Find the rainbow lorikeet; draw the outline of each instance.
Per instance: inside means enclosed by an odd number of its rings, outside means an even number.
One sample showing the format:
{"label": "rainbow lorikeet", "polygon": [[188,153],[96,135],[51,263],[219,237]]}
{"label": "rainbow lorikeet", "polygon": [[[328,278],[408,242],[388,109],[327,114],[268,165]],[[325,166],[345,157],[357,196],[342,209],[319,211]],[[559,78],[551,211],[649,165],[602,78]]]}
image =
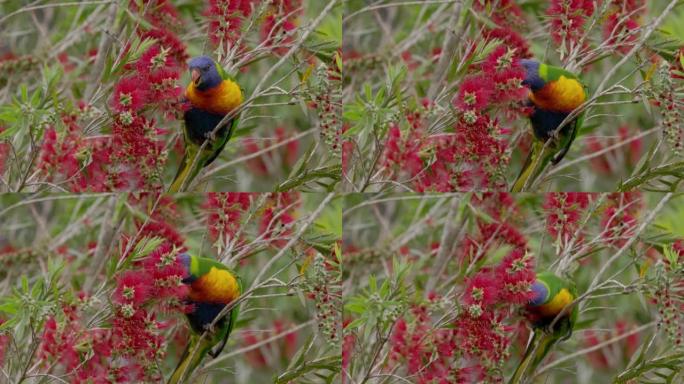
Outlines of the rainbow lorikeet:
{"label": "rainbow lorikeet", "polygon": [[[227,74],[220,65],[207,56],[199,56],[190,60],[189,65],[192,80],[187,87],[185,94],[189,107],[184,113],[184,131],[185,153],[173,182],[169,188],[169,192],[178,192],[195,178],[201,169],[213,162],[219,155],[234,132],[238,120],[237,116],[233,118],[223,125],[212,135],[217,125],[226,115],[240,106],[243,101],[243,93],[236,81]],[[210,140],[199,154],[200,149],[206,140]]]}
{"label": "rainbow lorikeet", "polygon": [[533,296],[526,307],[526,316],[533,328],[534,334],[528,345],[524,356],[508,384],[518,384],[525,383],[530,376],[534,373],[537,367],[555,344],[570,337],[577,318],[577,306],[570,308],[552,327],[550,327],[556,317],[562,310],[576,299],[577,293],[574,284],[549,272],[541,272],[536,275],[536,280],[532,286]]}
{"label": "rainbow lorikeet", "polygon": [[566,155],[582,124],[582,114],[556,132],[561,123],[573,110],[577,108],[586,100],[587,92],[577,76],[570,72],[558,67],[552,66],[532,60],[524,59],[520,63],[526,69],[526,76],[522,83],[530,88],[529,101],[532,108],[530,119],[535,139],[529,154],[518,177],[512,187],[511,192],[519,192],[526,188],[532,187],[535,181],[550,162],[555,165]]}
{"label": "rainbow lorikeet", "polygon": [[242,283],[240,277],[233,271],[216,260],[194,256],[184,253],[178,256],[180,261],[189,273],[182,281],[190,288],[186,301],[191,307],[191,311],[186,316],[192,332],[189,341],[177,366],[168,383],[172,384],[181,383],[183,378],[188,378],[207,353],[214,358],[221,353],[237,320],[239,309],[235,307],[231,309],[230,313],[222,318],[211,328],[212,323],[225,306],[237,299],[242,293]]}

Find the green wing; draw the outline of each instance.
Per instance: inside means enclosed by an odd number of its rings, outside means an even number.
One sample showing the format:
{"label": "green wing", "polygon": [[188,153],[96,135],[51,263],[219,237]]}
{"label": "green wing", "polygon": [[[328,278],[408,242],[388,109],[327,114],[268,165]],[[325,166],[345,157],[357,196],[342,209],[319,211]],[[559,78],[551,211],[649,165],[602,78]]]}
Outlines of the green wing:
{"label": "green wing", "polygon": [[554,81],[558,79],[563,76],[577,80],[581,83],[579,77],[573,73],[566,70],[560,67],[552,66],[544,63],[540,63],[539,74],[542,79],[546,81]]}

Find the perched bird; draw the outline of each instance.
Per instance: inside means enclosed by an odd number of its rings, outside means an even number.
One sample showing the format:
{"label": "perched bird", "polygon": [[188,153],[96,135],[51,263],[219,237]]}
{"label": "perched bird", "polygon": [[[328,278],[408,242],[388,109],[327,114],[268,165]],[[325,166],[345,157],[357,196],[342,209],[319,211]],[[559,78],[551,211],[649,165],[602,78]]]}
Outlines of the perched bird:
{"label": "perched bird", "polygon": [[533,374],[537,367],[555,344],[570,337],[577,318],[577,307],[575,306],[567,310],[552,327],[553,320],[578,296],[574,284],[548,272],[537,273],[536,280],[532,286],[533,296],[526,307],[526,316],[533,328],[534,334],[528,345],[524,356],[508,384],[520,384],[526,382],[528,376]]}
{"label": "perched bird", "polygon": [[[187,87],[185,94],[189,107],[184,113],[184,131],[185,153],[173,182],[169,188],[169,192],[175,192],[180,191],[183,185],[188,186],[201,169],[205,167],[215,160],[221,152],[232,135],[237,124],[237,116],[231,119],[214,132],[215,127],[226,115],[240,106],[243,101],[243,94],[241,89],[234,79],[227,74],[220,65],[207,56],[199,56],[190,60],[189,65],[192,80]],[[209,141],[198,155],[200,149],[205,140]]]}
{"label": "perched bird", "polygon": [[219,262],[211,259],[192,256],[185,253],[178,256],[180,261],[186,268],[189,274],[181,281],[190,287],[186,302],[192,309],[186,316],[192,331],[189,341],[177,366],[168,383],[172,384],[181,383],[183,378],[188,378],[207,353],[213,357],[218,356],[223,349],[238,317],[238,307],[232,308],[229,314],[222,318],[211,328],[212,323],[225,306],[237,299],[242,294],[242,283],[240,278],[236,273]]}
{"label": "perched bird", "polygon": [[585,89],[579,78],[570,72],[558,67],[547,65],[533,60],[523,59],[520,64],[526,69],[526,76],[522,84],[530,88],[529,101],[532,108],[530,119],[535,139],[529,154],[518,177],[512,187],[511,192],[519,192],[527,187],[531,187],[549,163],[556,164],[566,155],[582,124],[582,114],[561,128],[559,132],[555,132],[565,118],[586,100],[587,94]]}

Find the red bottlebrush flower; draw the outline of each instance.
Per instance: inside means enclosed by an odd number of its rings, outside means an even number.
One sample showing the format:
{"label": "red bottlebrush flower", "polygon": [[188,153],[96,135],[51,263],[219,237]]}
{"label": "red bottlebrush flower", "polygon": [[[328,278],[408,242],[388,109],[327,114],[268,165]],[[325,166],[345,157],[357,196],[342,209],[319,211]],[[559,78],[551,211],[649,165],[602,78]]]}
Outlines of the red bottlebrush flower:
{"label": "red bottlebrush flower", "polygon": [[222,42],[226,45],[230,46],[236,43],[241,33],[241,29],[244,19],[250,16],[252,11],[252,4],[256,4],[256,0],[210,0],[208,7],[203,14],[210,19],[209,28],[209,37],[211,42],[217,46]]}
{"label": "red bottlebrush flower", "polygon": [[482,35],[488,40],[497,39],[503,41],[503,46],[509,47],[514,50],[515,48],[514,57],[519,58],[528,58],[532,57],[528,43],[519,33],[512,29],[507,27],[502,27],[486,31]]}
{"label": "red bottlebrush flower", "polygon": [[69,56],[67,52],[63,52],[57,56],[59,61],[62,65],[65,73],[71,72],[76,66],[74,63],[69,60]]}
{"label": "red bottlebrush flower", "polygon": [[127,111],[134,112],[139,111],[147,102],[147,90],[144,88],[146,83],[136,76],[131,76],[120,80],[116,85],[114,89],[114,93],[111,102],[112,108],[117,112],[123,112]]}
{"label": "red bottlebrush flower", "polygon": [[254,138],[248,138],[244,140],[245,155],[261,151],[265,149],[281,143],[287,143],[264,153],[258,157],[249,159],[246,164],[256,173],[263,175],[268,175],[272,172],[277,170],[272,169],[272,165],[281,165],[285,168],[290,168],[296,162],[299,149],[299,140],[289,140],[293,136],[293,132],[287,132],[284,127],[278,126],[275,130],[275,142],[264,139],[264,144],[260,145],[260,139]]}
{"label": "red bottlebrush flower", "polygon": [[488,106],[489,100],[494,87],[490,79],[483,76],[468,76],[462,83],[457,97],[454,103],[456,107],[457,107],[463,111],[470,110],[481,110]]}
{"label": "red bottlebrush flower", "polygon": [[77,125],[75,116],[66,115],[62,117],[62,122],[65,129],[62,134],[57,134],[57,129],[53,126],[49,127],[45,132],[44,139],[39,157],[38,168],[45,173],[49,181],[56,181],[62,179],[70,183],[71,185],[78,184],[78,175],[81,165],[78,157],[83,148],[83,135],[79,126]]}
{"label": "red bottlebrush flower", "polygon": [[506,355],[511,341],[508,335],[512,335],[512,327],[503,324],[504,315],[491,311],[486,311],[476,316],[464,311],[455,321],[456,339],[457,344],[467,357],[471,357],[479,360],[481,365],[485,367],[494,367],[499,366]]}
{"label": "red bottlebrush flower", "polygon": [[513,67],[514,64],[515,50],[502,44],[498,46],[487,56],[482,64],[482,68],[484,72],[490,75],[494,75],[495,73],[507,70]]}
{"label": "red bottlebrush flower", "polygon": [[207,220],[207,224],[211,238],[215,240],[220,239],[231,239],[237,232],[240,226],[242,216],[251,204],[251,193],[208,193],[203,207],[208,213]]}
{"label": "red bottlebrush flower", "polygon": [[500,282],[501,287],[499,300],[509,303],[518,304],[526,304],[532,297],[531,287],[537,277],[534,270],[534,260],[531,256],[520,249],[515,249],[505,257],[495,270],[495,278]]}
{"label": "red bottlebrush flower", "polygon": [[[279,339],[262,345],[260,348],[248,351],[244,354],[248,362],[253,366],[258,368],[266,366],[275,359],[277,362],[282,361],[289,361],[296,351],[298,335],[296,331],[290,331]],[[264,332],[261,331],[247,330],[243,333],[243,345],[248,346],[261,342],[277,335],[282,335],[288,328],[292,328],[290,323],[282,320],[276,319],[273,323],[272,329]]]}
{"label": "red bottlebrush flower", "polygon": [[521,8],[512,0],[481,0],[473,3],[474,9],[479,12],[488,11],[492,13],[488,15],[495,24],[505,27],[517,27],[525,24]]}
{"label": "red bottlebrush flower", "polygon": [[292,32],[296,29],[297,19],[302,12],[301,4],[301,0],[276,0],[269,6],[270,10],[268,15],[262,24],[261,31],[261,39],[267,47],[273,47],[275,53],[281,55],[286,53],[293,40]]}
{"label": "red bottlebrush flower", "polygon": [[383,154],[383,166],[390,169],[395,168],[400,172],[405,171],[409,173],[412,177],[418,174],[423,168],[423,161],[419,155],[421,147],[423,144],[423,132],[420,120],[417,116],[406,117],[410,123],[406,138],[402,138],[402,132],[399,124],[395,123],[391,124],[388,133],[388,138],[385,144],[385,150]]}
{"label": "red bottlebrush flower", "polygon": [[269,200],[261,218],[259,226],[259,231],[265,240],[271,240],[271,244],[277,247],[283,247],[286,243],[285,237],[291,232],[290,224],[294,221],[295,210],[301,205],[300,196],[298,192],[284,192],[282,193],[274,193],[269,195]]}
{"label": "red bottlebrush flower", "polygon": [[603,229],[602,236],[615,245],[620,246],[623,244],[632,236],[638,222],[637,218],[644,204],[639,191],[634,192],[614,193],[609,195],[608,207],[604,210],[601,220],[601,226]]}
{"label": "red bottlebrush flower", "polygon": [[[601,369],[606,369],[610,367],[618,367],[629,362],[632,356],[640,344],[640,337],[638,333],[634,333],[630,335],[614,344],[588,353],[586,357],[590,364],[596,368]],[[584,345],[587,347],[592,347],[610,339],[626,334],[634,328],[634,325],[622,320],[617,320],[614,329],[607,333],[600,334],[593,330],[587,330],[584,334]]]}
{"label": "red bottlebrush flower", "polygon": [[149,275],[145,272],[137,271],[127,271],[117,278],[117,288],[114,294],[114,299],[119,305],[130,304],[137,307],[144,303],[149,299],[152,288],[150,285],[152,282]]}
{"label": "red bottlebrush flower", "polygon": [[[343,339],[342,350],[342,370],[348,370],[353,352],[354,347],[356,343],[356,339],[353,333],[346,331]],[[347,324],[342,325],[346,328]]]}
{"label": "red bottlebrush flower", "polygon": [[463,303],[469,306],[475,305],[479,305],[481,309],[496,302],[499,296],[500,286],[500,282],[492,273],[480,271],[473,278],[469,278],[464,292]]}
{"label": "red bottlebrush flower", "polygon": [[547,193],[543,207],[547,212],[547,232],[554,238],[564,242],[577,231],[579,225],[579,221],[589,204],[590,193],[569,192],[571,193],[562,192],[557,193]]}
{"label": "red bottlebrush flower", "polygon": [[409,375],[415,375],[418,383],[425,383],[442,382],[454,374],[450,363],[457,348],[454,338],[454,330],[442,328],[435,329],[430,320],[426,307],[421,305],[414,305],[411,310],[412,323],[407,322],[408,315],[400,318],[395,322],[389,342],[390,348],[390,364],[405,367]]}
{"label": "red bottlebrush flower", "polygon": [[[4,172],[6,163],[9,156],[10,150],[10,145],[8,142],[4,141],[0,141],[0,176]],[[5,129],[4,127],[0,126],[0,133],[2,133]]]}
{"label": "red bottlebrush flower", "polygon": [[[0,366],[4,365],[4,359],[8,346],[10,340],[9,335],[4,334],[0,334]],[[4,319],[0,319],[0,325],[2,325],[5,321]]]}
{"label": "red bottlebrush flower", "polygon": [[547,14],[551,20],[551,35],[556,44],[573,44],[577,43],[583,32],[583,28],[586,21],[594,12],[593,0],[552,0],[550,6],[547,11]]}
{"label": "red bottlebrush flower", "polygon": [[[590,160],[593,166],[599,173],[610,174],[621,172],[629,169],[637,164],[641,156],[643,139],[637,139],[631,141],[626,145],[620,147],[607,152],[601,156],[595,157]],[[618,134],[617,138],[611,137],[604,140],[594,136],[587,138],[585,151],[587,154],[596,153],[616,144],[625,142],[636,134],[628,125],[623,125],[618,128]]]}
{"label": "red bottlebrush flower", "polygon": [[178,64],[184,64],[189,59],[189,55],[187,53],[185,44],[172,32],[167,29],[160,28],[144,32],[140,35],[142,39],[149,38],[156,39],[162,47],[169,49],[172,56]]}
{"label": "red bottlebrush flower", "polygon": [[604,39],[606,40],[610,47],[624,54],[628,53],[638,39],[640,30],[640,25],[635,17],[623,19],[624,14],[618,13],[614,13],[608,17],[604,25],[603,34]]}

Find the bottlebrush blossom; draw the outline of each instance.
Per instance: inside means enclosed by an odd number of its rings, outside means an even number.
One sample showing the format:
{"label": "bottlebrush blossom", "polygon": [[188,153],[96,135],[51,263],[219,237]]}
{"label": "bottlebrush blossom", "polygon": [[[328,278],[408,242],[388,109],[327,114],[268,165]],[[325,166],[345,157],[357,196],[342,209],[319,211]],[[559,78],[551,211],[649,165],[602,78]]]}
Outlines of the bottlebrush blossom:
{"label": "bottlebrush blossom", "polygon": [[[418,383],[449,382],[449,378],[453,378],[457,370],[453,368],[451,362],[458,348],[454,338],[455,333],[453,329],[440,328],[436,330],[431,324],[427,307],[423,305],[413,305],[410,312],[411,316],[401,317],[395,322],[389,342],[391,348],[390,355],[390,366],[405,366],[408,374],[416,377]],[[412,319],[410,327],[405,317]]]}
{"label": "bottlebrush blossom", "polygon": [[294,355],[297,349],[298,337],[297,331],[287,331],[294,326],[287,321],[277,319],[273,321],[272,328],[266,331],[250,330],[244,330],[242,344],[245,346],[250,346],[281,334],[282,338],[264,344],[257,349],[251,350],[246,352],[245,356],[248,362],[255,368],[259,368],[283,361],[289,361]]}
{"label": "bottlebrush blossom", "polygon": [[[342,359],[341,366],[343,371],[348,370],[353,352],[354,347],[356,343],[356,338],[352,331],[348,329],[348,325],[353,321],[347,318],[343,323],[343,330],[344,336],[341,351],[342,355]],[[346,383],[345,375],[344,374],[342,382]]]}
{"label": "bottlebrush blossom", "polygon": [[128,111],[132,113],[141,109],[147,101],[147,90],[143,87],[146,83],[141,81],[137,76],[131,76],[120,80],[116,85],[114,89],[114,93],[111,102],[112,108],[117,112],[123,112]]}
{"label": "bottlebrush blossom", "polygon": [[148,220],[136,220],[136,226],[138,229],[140,237],[160,237],[164,239],[172,245],[180,250],[185,250],[184,245],[185,241],[184,236],[179,233],[176,227],[180,217],[175,202],[172,197],[166,195],[152,194],[141,194],[139,199],[131,198],[129,201],[137,206],[143,211],[147,211],[149,206],[154,206],[154,210],[148,213]]}
{"label": "bottlebrush blossom", "polygon": [[[4,365],[4,361],[9,341],[10,341],[9,335],[3,333],[1,334],[0,335],[0,366]],[[0,318],[0,325],[2,325],[6,320]]]}
{"label": "bottlebrush blossom", "polygon": [[246,210],[250,207],[252,194],[248,193],[218,193],[214,192],[208,194],[205,202],[202,207],[207,213],[207,226],[209,230],[210,237],[214,240],[222,239],[223,242],[232,239],[235,235],[240,227],[242,217]]}
{"label": "bottlebrush blossom", "polygon": [[603,35],[609,45],[614,49],[624,54],[628,53],[639,37],[640,25],[635,19],[630,18],[623,20],[621,15],[617,14],[611,14],[604,25]]}
{"label": "bottlebrush blossom", "polygon": [[481,0],[473,2],[473,6],[476,11],[481,12],[489,11],[490,12],[489,16],[495,24],[506,27],[515,27],[525,25],[523,14],[521,9],[515,1],[511,0]]}
{"label": "bottlebrush blossom", "polygon": [[150,294],[152,293],[153,289],[148,273],[141,273],[137,271],[127,271],[117,278],[117,288],[114,293],[113,297],[116,302],[123,305],[129,304],[136,307],[142,305],[151,298]]}
{"label": "bottlebrush blossom", "polygon": [[606,20],[603,26],[603,36],[607,43],[609,48],[614,49],[621,53],[626,54],[638,39],[640,30],[640,26],[639,19],[646,9],[646,4],[644,0],[609,0],[610,4],[608,10]]}
{"label": "bottlebrush blossom", "polygon": [[[341,158],[342,172],[345,176],[348,173],[350,164],[350,160],[352,159],[354,154],[355,144],[354,140],[348,138],[342,142],[342,149]],[[344,124],[342,131],[342,136],[348,130],[350,126],[348,124]]]}
{"label": "bottlebrush blossom", "polygon": [[282,125],[275,128],[275,140],[270,140],[253,137],[246,138],[243,143],[245,155],[256,153],[270,147],[288,141],[284,145],[264,153],[258,157],[247,160],[247,164],[250,169],[256,173],[262,175],[268,175],[273,173],[277,173],[278,169],[273,169],[274,165],[279,165],[286,169],[292,166],[297,160],[300,142],[299,139],[295,140],[289,140],[296,132],[286,130]]}
{"label": "bottlebrush blossom", "polygon": [[228,48],[236,43],[240,36],[243,21],[251,15],[252,11],[252,7],[257,5],[257,0],[210,0],[204,14],[209,20],[209,37],[211,42],[216,46],[220,44],[228,45]]}
{"label": "bottlebrush blossom", "polygon": [[280,193],[270,193],[259,224],[259,232],[265,240],[271,240],[271,244],[277,247],[282,247],[288,242],[284,239],[291,233],[291,224],[294,223],[296,210],[301,206],[300,196],[298,192],[284,192]]}
{"label": "bottlebrush blossom", "polygon": [[66,182],[67,186],[79,184],[79,172],[81,168],[81,164],[79,156],[84,148],[83,134],[79,125],[77,124],[75,115],[67,114],[63,114],[61,120],[62,126],[64,129],[63,134],[59,135],[56,126],[50,126],[45,132],[43,141],[40,152],[38,163],[38,169],[46,175],[49,181],[56,182]]}
{"label": "bottlebrush blossom", "polygon": [[536,275],[534,271],[534,260],[532,255],[520,249],[515,249],[507,255],[495,269],[495,276],[500,281],[501,287],[499,294],[499,300],[510,303],[519,304],[526,304],[532,297],[531,287],[536,279]]}
{"label": "bottlebrush blossom", "polygon": [[460,255],[464,263],[471,263],[476,261],[485,255],[487,251],[493,248],[508,245],[517,250],[527,251],[527,240],[523,234],[519,232],[514,224],[509,221],[503,221],[492,223],[478,222],[478,235],[466,235],[464,242],[463,253]]}
{"label": "bottlebrush blossom", "polygon": [[[4,172],[8,157],[9,157],[10,150],[11,148],[9,143],[3,140],[0,140],[0,176]],[[5,129],[5,127],[1,126],[0,127],[0,135]]]}
{"label": "bottlebrush blossom", "polygon": [[469,306],[475,305],[479,306],[480,311],[484,306],[488,306],[497,302],[500,292],[501,286],[495,275],[489,271],[477,273],[474,277],[468,279],[464,293],[463,303]]}
{"label": "bottlebrush blossom", "polygon": [[526,73],[523,67],[521,66],[515,49],[504,45],[499,45],[485,60],[482,64],[482,68],[485,74],[491,77],[493,81],[493,92],[492,102],[499,103],[510,101],[521,101],[527,98],[528,89],[522,85],[522,81],[525,79]]}
{"label": "bottlebrush blossom", "polygon": [[587,20],[594,12],[593,0],[552,0],[547,12],[547,14],[551,20],[551,27],[550,25],[551,36],[555,43],[559,45],[564,44],[568,47],[577,43],[584,32],[583,28]]}
{"label": "bottlebrush blossom", "polygon": [[[596,368],[605,370],[611,367],[620,367],[629,362],[632,356],[636,351],[640,344],[640,337],[639,333],[634,333],[616,343],[588,353],[586,357],[589,363]],[[615,323],[614,328],[607,333],[599,333],[590,329],[584,333],[584,343],[585,347],[592,347],[611,339],[626,334],[635,328],[633,324],[619,318]]]}
{"label": "bottlebrush blossom", "polygon": [[407,137],[402,139],[402,132],[399,125],[395,123],[389,126],[388,138],[385,144],[385,151],[383,155],[383,165],[388,168],[398,167],[398,171],[405,170],[412,176],[416,175],[422,170],[423,162],[419,155],[420,147],[421,149],[422,134],[419,129],[416,129],[414,125],[410,125],[411,129],[406,133]]}
{"label": "bottlebrush blossom", "polygon": [[494,382],[500,381],[501,377],[494,372],[500,369],[508,355],[508,349],[510,345],[513,327],[504,324],[506,316],[502,311],[491,311],[487,310],[475,316],[469,312],[465,312],[458,317],[454,323],[456,335],[456,344],[466,357],[476,360],[479,366],[483,367],[486,377]]}
{"label": "bottlebrush blossom", "polygon": [[591,194],[587,193],[569,192],[559,192],[557,193],[546,193],[545,200],[543,207],[546,212],[546,217],[547,231],[553,238],[564,242],[572,236],[574,236],[579,227],[579,222],[589,204]]}
{"label": "bottlebrush blossom", "polygon": [[[632,140],[627,144],[607,152],[601,156],[594,157],[590,160],[594,169],[603,174],[611,174],[625,170],[629,170],[637,164],[641,156],[643,140],[641,139]],[[618,129],[618,133],[617,137],[601,138],[593,136],[587,138],[585,152],[588,154],[593,154],[619,143],[625,142],[631,138],[637,133],[627,125],[621,125]]]}
{"label": "bottlebrush blossom", "polygon": [[142,260],[135,263],[136,268],[125,272],[117,278],[117,286],[113,298],[124,316],[132,316],[145,305],[154,300],[162,307],[168,309],[180,308],[184,310],[182,303],[188,292],[188,287],[180,281],[188,274],[183,265],[177,258],[179,251],[168,243],[163,243]]}
{"label": "bottlebrush blossom", "polygon": [[131,0],[129,4],[132,11],[141,15],[149,24],[142,25],[135,31],[141,39],[151,38],[156,40],[159,45],[170,51],[171,56],[173,56],[177,62],[183,64],[189,59],[185,45],[176,34],[182,30],[183,22],[179,19],[177,9],[169,1],[163,0],[146,0],[142,2],[142,8],[138,8],[139,2]]}
{"label": "bottlebrush blossom", "polygon": [[262,41],[267,47],[272,47],[275,53],[281,55],[287,52],[289,48],[287,46],[291,44],[293,40],[292,32],[296,30],[297,23],[297,19],[302,12],[302,4],[301,0],[275,0],[269,7],[265,19],[262,24],[260,33]]}
{"label": "bottlebrush blossom", "polygon": [[608,204],[601,217],[601,226],[603,229],[602,236],[611,243],[620,246],[623,244],[632,236],[638,222],[637,218],[644,205],[640,191],[633,191],[635,192],[617,193],[610,194]]}
{"label": "bottlebrush blossom", "polygon": [[493,92],[494,86],[490,78],[483,76],[472,76],[466,78],[461,84],[458,95],[455,101],[455,106],[463,111],[472,110],[481,110],[488,106],[490,98]]}
{"label": "bottlebrush blossom", "polygon": [[532,57],[530,50],[529,43],[517,32],[511,28],[507,27],[500,27],[490,30],[485,30],[483,33],[483,37],[487,40],[491,40],[495,39],[502,40],[503,42],[502,46],[509,47],[515,50],[515,56],[518,58],[528,58]]}

